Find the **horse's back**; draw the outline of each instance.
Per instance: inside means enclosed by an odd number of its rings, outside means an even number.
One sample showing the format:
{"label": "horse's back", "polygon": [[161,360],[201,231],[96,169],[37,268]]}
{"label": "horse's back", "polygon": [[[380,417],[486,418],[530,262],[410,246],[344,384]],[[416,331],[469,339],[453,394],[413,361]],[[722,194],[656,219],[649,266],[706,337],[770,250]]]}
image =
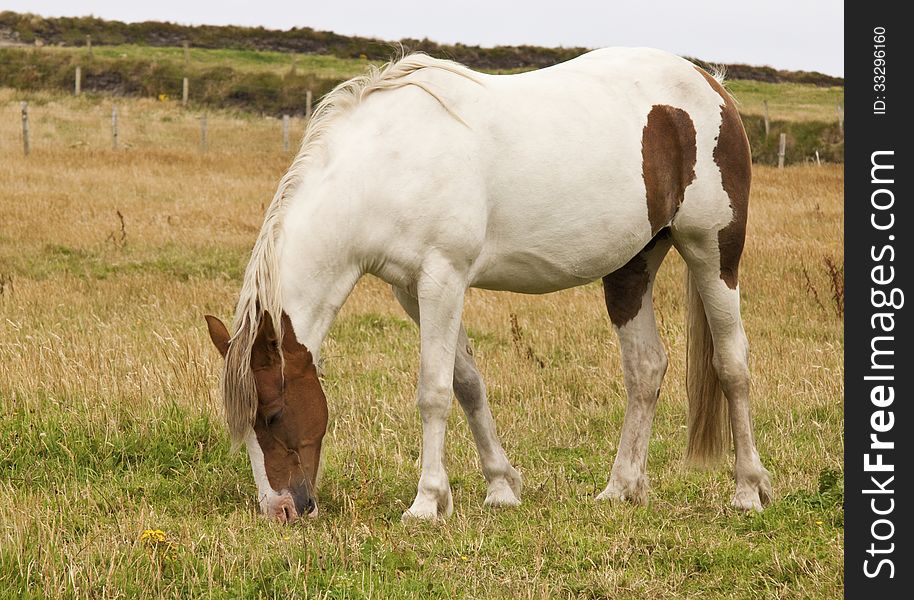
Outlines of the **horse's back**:
{"label": "horse's back", "polygon": [[[669,139],[688,146],[692,164],[678,167],[677,173],[693,172],[686,195],[713,196],[720,191],[720,177],[712,158],[724,100],[697,68],[680,57],[652,49],[614,48],[594,51],[553,67],[514,75],[487,75],[466,70],[466,77],[446,69],[425,68],[408,75],[409,86],[368,97],[352,117],[337,153],[353,166],[339,176],[387,182],[372,189],[372,200],[362,213],[372,217],[371,252],[398,253],[386,263],[409,263],[397,272],[410,272],[422,267],[415,260],[430,244],[439,252],[453,252],[452,263],[468,263],[468,281],[475,287],[539,293],[591,282],[621,267],[650,241],[660,225],[668,225],[676,210],[649,211],[646,140],[657,139],[661,183],[670,178],[663,169]],[[396,244],[385,244],[377,228],[386,219],[396,226]],[[658,106],[659,121],[649,127],[649,117]]]}
{"label": "horse's back", "polygon": [[[648,209],[645,137],[653,107],[666,107],[681,118],[695,156],[691,169],[702,176],[690,182],[703,195],[719,188],[719,175],[709,165],[720,123],[721,98],[692,64],[678,57],[657,50],[621,48],[595,51],[554,67],[514,76],[484,78],[484,89],[475,92],[489,97],[467,123],[482,122],[480,168],[487,176],[489,240],[476,264],[474,286],[538,293],[589,282],[619,268],[646,245],[659,228]],[[661,212],[659,220],[671,220],[675,211]],[[674,131],[660,132],[662,136],[676,135]],[[676,165],[663,165],[661,169],[676,169]]]}

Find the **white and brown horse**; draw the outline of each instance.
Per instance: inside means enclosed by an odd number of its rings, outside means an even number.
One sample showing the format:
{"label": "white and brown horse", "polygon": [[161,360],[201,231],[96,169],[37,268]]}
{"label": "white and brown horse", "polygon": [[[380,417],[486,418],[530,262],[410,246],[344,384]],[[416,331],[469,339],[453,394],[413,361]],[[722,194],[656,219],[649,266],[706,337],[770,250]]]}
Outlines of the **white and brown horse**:
{"label": "white and brown horse", "polygon": [[649,435],[667,359],[656,328],[651,291],[657,270],[670,247],[675,246],[688,265],[688,459],[701,464],[720,456],[731,433],[735,450],[735,507],[760,510],[770,497],[770,481],[756,450],[750,419],[748,349],[739,311],[738,269],[744,241],[751,171],[748,143],[735,104],[718,80],[681,58],[657,50],[616,48],[594,51],[554,67],[516,75],[492,76],[423,55],[411,55],[338,86],[318,105],[299,152],[270,205],[246,271],[231,336],[219,320],[208,317],[211,337],[226,359],[223,385],[227,420],[234,442],[247,445],[264,513],[285,520],[317,512],[314,489],[328,409],[315,370],[317,354],[335,316],[360,277],[370,273],[388,282],[409,316],[420,325],[421,351],[417,402],[423,425],[421,469],[417,495],[404,516],[431,520],[452,512],[451,490],[444,464],[445,425],[454,393],[467,416],[488,485],[486,505],[517,505],[522,481],[503,451],[460,317],[468,287],[541,294],[603,279],[607,311],[621,342],[628,403],[618,451],[606,488],[597,498],[647,502],[646,465]]}

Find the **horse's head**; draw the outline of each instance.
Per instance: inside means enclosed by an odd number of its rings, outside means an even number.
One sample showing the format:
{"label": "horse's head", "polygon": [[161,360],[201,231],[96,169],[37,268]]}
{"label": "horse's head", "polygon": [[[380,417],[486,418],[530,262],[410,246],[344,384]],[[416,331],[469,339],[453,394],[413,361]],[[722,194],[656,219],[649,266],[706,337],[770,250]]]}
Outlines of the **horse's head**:
{"label": "horse's head", "polygon": [[[250,365],[257,397],[257,405],[253,428],[246,441],[260,497],[260,505],[264,514],[286,523],[304,514],[313,517],[317,515],[315,487],[319,464],[322,439],[326,430],[328,415],[326,400],[319,381],[311,352],[297,340],[287,314],[282,314],[281,352],[270,313],[263,313],[251,350]],[[230,336],[224,324],[215,317],[206,315],[211,340],[224,358],[229,350]]]}

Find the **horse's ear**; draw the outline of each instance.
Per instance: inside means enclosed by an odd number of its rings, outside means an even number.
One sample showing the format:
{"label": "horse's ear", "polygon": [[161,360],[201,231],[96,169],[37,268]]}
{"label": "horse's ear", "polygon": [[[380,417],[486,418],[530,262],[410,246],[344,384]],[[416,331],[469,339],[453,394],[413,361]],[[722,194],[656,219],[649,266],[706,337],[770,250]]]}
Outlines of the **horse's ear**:
{"label": "horse's ear", "polygon": [[277,338],[274,327],[272,317],[268,311],[263,311],[255,339],[255,340],[267,343],[275,343]]}
{"label": "horse's ear", "polygon": [[205,315],[206,320],[210,337],[213,343],[224,359],[228,350],[230,337],[227,329],[223,322],[214,316],[210,315]]}
{"label": "horse's ear", "polygon": [[252,346],[251,357],[251,363],[252,367],[269,365],[276,361],[278,357],[277,338],[273,324],[272,318],[269,312],[264,311],[261,316],[256,335]]}

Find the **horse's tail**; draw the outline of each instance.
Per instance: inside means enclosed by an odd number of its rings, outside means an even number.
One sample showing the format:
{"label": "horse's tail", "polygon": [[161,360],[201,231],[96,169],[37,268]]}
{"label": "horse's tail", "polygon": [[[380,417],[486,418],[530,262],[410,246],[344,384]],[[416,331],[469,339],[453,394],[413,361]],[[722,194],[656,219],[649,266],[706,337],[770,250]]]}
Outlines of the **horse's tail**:
{"label": "horse's tail", "polygon": [[687,349],[686,382],[688,401],[688,438],[686,462],[694,466],[707,466],[717,461],[722,455],[729,440],[726,403],[713,362],[714,346],[703,303],[693,276],[686,272],[687,303],[686,345]]}

